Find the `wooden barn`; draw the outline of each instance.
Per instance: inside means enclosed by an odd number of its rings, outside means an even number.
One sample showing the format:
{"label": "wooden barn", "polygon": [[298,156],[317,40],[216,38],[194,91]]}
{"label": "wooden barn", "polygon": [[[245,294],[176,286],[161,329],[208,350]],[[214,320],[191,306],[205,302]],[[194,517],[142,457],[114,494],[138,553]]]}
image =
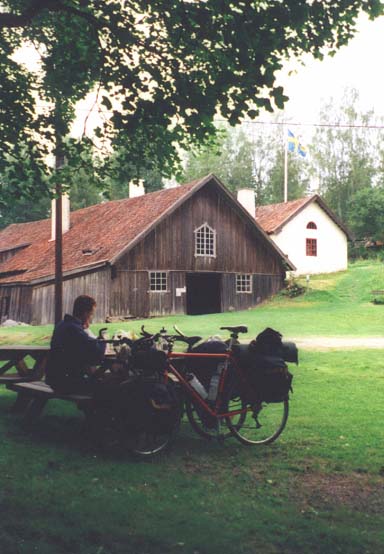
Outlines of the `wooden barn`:
{"label": "wooden barn", "polygon": [[[107,316],[124,318],[174,314],[200,314],[245,309],[256,305],[282,288],[286,270],[295,268],[243,207],[213,174],[181,186],[137,197],[103,203],[72,212],[63,238],[64,310],[70,313],[74,298],[80,294],[91,294],[97,301],[96,321],[103,321]],[[54,254],[55,242],[51,235],[51,219],[11,225],[0,232],[0,316],[34,324],[52,323],[54,319]]]}

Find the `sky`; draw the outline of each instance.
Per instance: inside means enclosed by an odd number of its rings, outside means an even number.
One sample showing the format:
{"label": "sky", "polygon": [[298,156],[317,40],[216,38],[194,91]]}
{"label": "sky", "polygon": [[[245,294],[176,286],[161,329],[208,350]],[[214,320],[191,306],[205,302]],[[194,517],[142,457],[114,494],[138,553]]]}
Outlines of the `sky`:
{"label": "sky", "polygon": [[[286,104],[284,118],[295,122],[312,123],[320,123],[319,116],[320,107],[324,99],[334,97],[336,101],[340,100],[346,88],[356,88],[359,92],[362,111],[373,109],[378,116],[384,116],[384,77],[382,57],[384,53],[384,15],[371,22],[366,16],[361,16],[358,23],[358,31],[349,44],[341,48],[334,57],[327,56],[321,61],[315,60],[310,56],[303,57],[304,67],[296,62],[288,63],[279,79],[290,99]],[[288,72],[293,70],[294,74],[289,76]]]}

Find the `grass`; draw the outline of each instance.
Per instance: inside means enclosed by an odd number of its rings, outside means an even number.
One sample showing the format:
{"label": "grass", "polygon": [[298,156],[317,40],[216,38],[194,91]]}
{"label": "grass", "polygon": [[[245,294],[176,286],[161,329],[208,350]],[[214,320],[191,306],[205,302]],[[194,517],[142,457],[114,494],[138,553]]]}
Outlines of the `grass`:
{"label": "grass", "polygon": [[[302,296],[290,299],[282,295],[278,295],[257,308],[245,311],[197,316],[184,315],[161,317],[108,324],[93,324],[94,333],[102,326],[108,326],[110,334],[116,329],[132,329],[138,334],[143,323],[149,331],[157,332],[163,325],[170,331],[175,323],[187,334],[198,334],[204,336],[220,333],[220,325],[230,325],[247,324],[250,329],[246,339],[252,338],[267,326],[272,327],[282,332],[285,338],[303,336],[381,336],[384,325],[384,306],[373,304],[371,290],[384,289],[384,267],[382,263],[364,262],[351,265],[349,271],[328,275],[311,276],[309,290]],[[52,333],[52,326],[41,326],[37,327],[0,328],[0,344],[48,344]]]}
{"label": "grass", "polygon": [[[382,393],[384,384],[383,357],[380,350],[366,350],[317,352],[305,350],[300,353],[300,366],[290,368],[294,375],[294,388],[287,427],[275,444],[263,447],[244,447],[231,438],[222,445],[205,441],[194,434],[185,421],[172,451],[151,462],[140,462],[127,456],[117,459],[102,457],[92,446],[84,431],[81,414],[71,405],[52,400],[39,422],[28,430],[18,417],[9,413],[15,394],[0,388],[0,433],[3,439],[0,455],[0,551],[4,554],[169,554],[252,554],[259,552],[266,554],[381,554],[384,549],[384,461],[382,457],[384,408]],[[268,325],[279,330],[287,337],[300,335],[381,336],[384,322],[383,307],[371,304],[370,290],[383,288],[383,266],[371,264],[353,264],[348,272],[311,278],[309,291],[303,296],[293,299],[278,296],[254,310],[206,316],[179,316],[142,321],[150,330],[158,330],[163,323],[169,330],[175,322],[188,333],[214,334],[222,324],[248,323],[251,337]],[[0,329],[0,343],[44,344],[50,341],[51,326]],[[142,322],[110,324],[110,331],[123,327],[139,330]]]}
{"label": "grass", "polygon": [[4,391],[0,394],[0,431],[3,437],[0,459],[0,505],[2,521],[0,548],[4,554],[40,553],[103,554],[157,554],[170,552],[192,554],[249,554],[262,551],[266,554],[323,554],[336,551],[345,554],[380,553],[384,544],[384,464],[382,456],[384,406],[382,400],[384,380],[381,352],[373,351],[338,352],[303,352],[300,367],[291,369],[295,375],[290,417],[286,429],[276,443],[265,447],[244,447],[231,438],[223,445],[207,442],[194,435],[186,422],[172,450],[155,461],[144,463],[129,458],[111,459],[100,457],[84,436],[81,417],[75,408],[53,401],[33,430],[25,430],[18,418],[6,412],[14,399],[12,392]]}

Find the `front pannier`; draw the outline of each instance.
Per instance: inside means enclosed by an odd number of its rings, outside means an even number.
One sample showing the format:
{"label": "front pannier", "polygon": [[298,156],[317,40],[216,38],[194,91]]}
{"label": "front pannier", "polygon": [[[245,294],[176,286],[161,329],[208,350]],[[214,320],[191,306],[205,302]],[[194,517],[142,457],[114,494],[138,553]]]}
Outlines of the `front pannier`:
{"label": "front pannier", "polygon": [[151,348],[147,349],[141,349],[136,351],[132,350],[131,363],[133,368],[137,370],[142,370],[145,374],[162,373],[167,366],[167,358],[166,353],[155,348]]}

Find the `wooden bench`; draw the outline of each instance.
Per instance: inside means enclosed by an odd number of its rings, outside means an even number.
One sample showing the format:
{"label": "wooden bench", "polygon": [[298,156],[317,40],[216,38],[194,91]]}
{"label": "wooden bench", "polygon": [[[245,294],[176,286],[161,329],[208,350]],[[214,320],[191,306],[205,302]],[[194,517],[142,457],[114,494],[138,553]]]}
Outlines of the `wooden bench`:
{"label": "wooden bench", "polygon": [[6,384],[7,389],[14,391],[18,393],[18,397],[26,407],[25,412],[25,419],[31,421],[37,418],[42,412],[49,399],[58,399],[70,401],[75,403],[79,406],[83,403],[87,403],[92,399],[92,395],[82,394],[70,394],[66,395],[55,393],[53,389],[46,383],[43,381],[34,381],[30,382],[22,382],[18,383],[12,382]]}

